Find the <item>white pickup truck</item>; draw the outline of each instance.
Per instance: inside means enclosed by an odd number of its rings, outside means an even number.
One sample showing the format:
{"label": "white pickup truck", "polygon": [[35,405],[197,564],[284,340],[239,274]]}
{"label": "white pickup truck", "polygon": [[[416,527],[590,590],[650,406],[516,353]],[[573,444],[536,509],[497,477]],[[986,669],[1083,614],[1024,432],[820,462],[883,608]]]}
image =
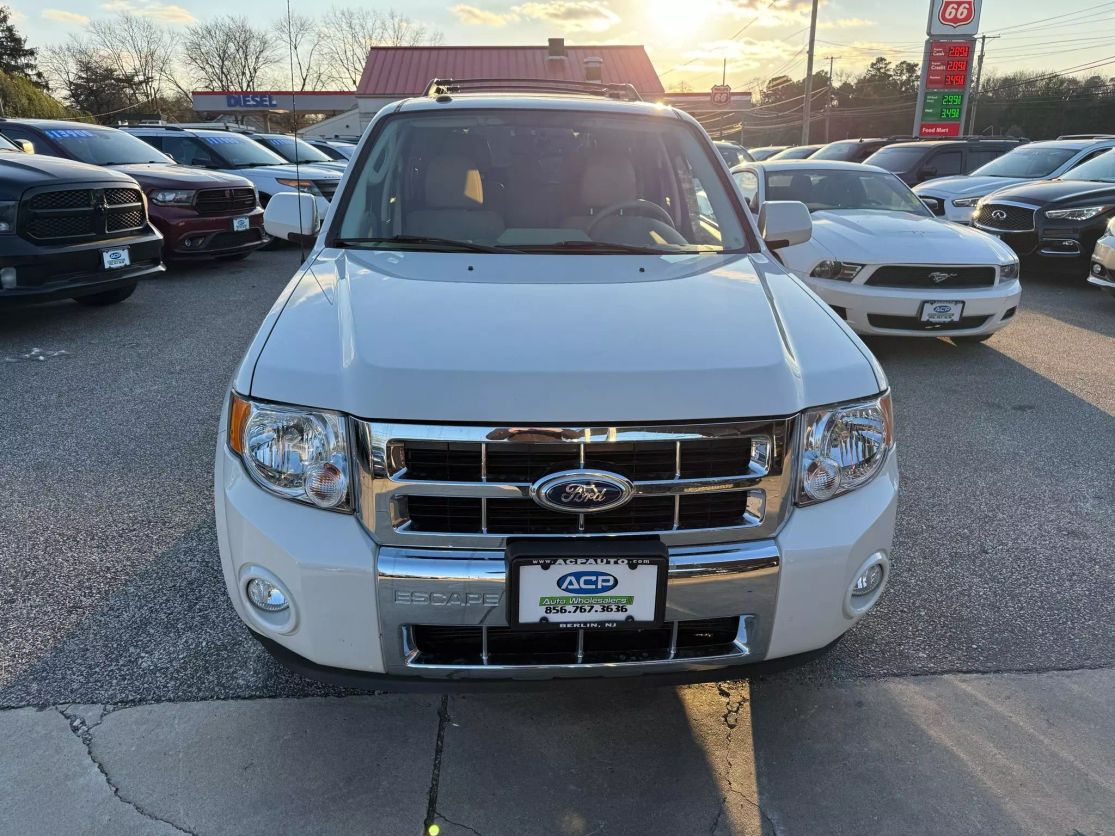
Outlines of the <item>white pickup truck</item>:
{"label": "white pickup truck", "polygon": [[718,677],[724,667],[806,658],[832,644],[877,602],[889,578],[898,481],[890,396],[884,373],[864,345],[771,251],[808,240],[810,215],[801,203],[768,201],[754,219],[705,131],[683,111],[639,101],[628,87],[540,82],[500,93],[483,82],[451,82],[381,111],[366,131],[327,215],[319,219],[312,195],[278,194],[266,209],[271,234],[317,234],[316,244],[263,323],[232,381],[216,450],[215,499],[221,558],[229,596],[244,622],[276,657],[308,676],[359,686],[390,680],[538,679],[663,674],[669,679]]}

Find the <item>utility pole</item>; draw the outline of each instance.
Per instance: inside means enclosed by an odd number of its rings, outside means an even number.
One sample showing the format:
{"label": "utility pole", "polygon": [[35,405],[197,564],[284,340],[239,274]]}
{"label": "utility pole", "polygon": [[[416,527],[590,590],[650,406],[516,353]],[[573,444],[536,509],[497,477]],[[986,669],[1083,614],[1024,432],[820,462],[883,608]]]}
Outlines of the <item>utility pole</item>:
{"label": "utility pole", "polygon": [[831,142],[830,131],[830,115],[832,94],[834,89],[833,68],[834,61],[841,56],[828,56],[829,64],[828,82],[829,90],[829,94],[826,99],[825,110],[825,143]]}
{"label": "utility pole", "polygon": [[976,132],[976,117],[979,99],[986,42],[989,38],[996,39],[1001,36],[995,36],[981,35],[980,40],[981,44],[977,62],[977,66],[972,96],[970,121],[969,125],[968,134],[973,136]]}
{"label": "utility pole", "polygon": [[811,21],[809,33],[807,67],[804,89],[802,138],[801,145],[809,145],[810,135],[811,103],[816,29],[819,0],[812,0]]}

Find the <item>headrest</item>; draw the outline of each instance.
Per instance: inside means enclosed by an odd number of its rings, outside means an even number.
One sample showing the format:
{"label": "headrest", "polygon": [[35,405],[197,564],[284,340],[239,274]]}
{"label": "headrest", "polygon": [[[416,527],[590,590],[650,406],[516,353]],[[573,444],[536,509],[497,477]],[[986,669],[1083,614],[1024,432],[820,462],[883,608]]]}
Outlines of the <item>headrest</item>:
{"label": "headrest", "polygon": [[484,203],[483,186],[480,173],[472,159],[455,153],[435,157],[428,163],[425,181],[425,191],[426,209],[437,209],[481,208]]}
{"label": "headrest", "polygon": [[632,201],[638,198],[637,178],[634,166],[628,157],[614,152],[602,152],[594,155],[588,162],[582,175],[581,188],[581,200],[587,207],[600,208]]}

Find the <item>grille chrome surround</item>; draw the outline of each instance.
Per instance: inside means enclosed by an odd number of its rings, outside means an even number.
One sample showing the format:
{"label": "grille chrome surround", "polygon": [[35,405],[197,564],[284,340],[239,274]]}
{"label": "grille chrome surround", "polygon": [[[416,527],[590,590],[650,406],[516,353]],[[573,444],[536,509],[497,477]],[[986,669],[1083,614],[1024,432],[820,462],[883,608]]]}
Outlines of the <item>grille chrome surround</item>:
{"label": "grille chrome surround", "polygon": [[[886,265],[876,268],[866,279],[864,285],[904,289],[940,289],[992,287],[996,285],[996,267],[990,266],[908,265]],[[947,278],[937,282],[931,277],[936,274],[939,279],[941,274],[947,274]]]}
{"label": "grille chrome surround", "polygon": [[[1032,232],[1036,227],[1036,215],[1038,207],[1031,204],[1002,200],[978,205],[972,217],[973,224],[980,229],[996,232],[1005,233]],[[1005,217],[999,218],[993,217],[996,212],[1005,213]]]}
{"label": "grille chrome surround", "polygon": [[[570,538],[583,537],[658,535],[667,546],[757,540],[774,536],[792,505],[793,457],[796,422],[792,417],[751,421],[636,427],[536,427],[526,428],[432,425],[354,421],[356,459],[358,463],[357,504],[359,518],[379,545],[464,549],[502,549],[509,538],[524,537]],[[490,481],[487,477],[487,461],[509,450],[529,455],[533,445],[568,445],[571,457],[583,467],[611,445],[673,445],[673,479],[633,480],[636,494],[627,507],[634,507],[641,497],[672,498],[674,511],[669,524],[643,530],[622,526],[616,531],[593,530],[584,524],[586,514],[572,531],[515,532],[504,526],[497,532],[488,530],[488,510],[492,500],[530,500],[531,482]],[[481,469],[476,480],[448,481],[409,478],[399,455],[402,442],[472,444],[479,450]],[[465,525],[466,531],[418,531],[406,515],[406,498],[415,496],[479,501],[479,526]],[[684,479],[687,444],[750,438],[751,461],[741,461],[738,472]],[[684,496],[746,492],[745,511],[736,524],[707,528],[682,528]],[[626,476],[619,467],[610,471]],[[553,472],[568,468],[557,464]],[[579,517],[570,513],[571,523]]]}

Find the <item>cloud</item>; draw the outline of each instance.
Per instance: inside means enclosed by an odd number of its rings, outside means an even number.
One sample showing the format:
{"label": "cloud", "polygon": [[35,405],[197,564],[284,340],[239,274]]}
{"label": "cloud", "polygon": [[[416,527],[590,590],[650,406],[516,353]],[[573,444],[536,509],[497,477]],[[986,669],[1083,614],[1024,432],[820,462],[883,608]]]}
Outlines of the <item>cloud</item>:
{"label": "cloud", "polygon": [[729,76],[758,71],[769,71],[782,64],[800,48],[782,41],[752,39],[747,37],[735,40],[722,40],[703,43],[696,48],[682,54],[687,62],[684,71],[687,76],[696,77],[711,73],[720,74],[723,60],[727,59]]}
{"label": "cloud", "polygon": [[91,21],[89,17],[81,14],[63,10],[55,9],[47,9],[42,12],[42,17],[51,20],[64,23],[75,24],[83,26],[87,25]]}
{"label": "cloud", "polygon": [[461,22],[467,25],[478,25],[501,26],[506,24],[514,19],[513,15],[501,14],[472,6],[460,4],[450,8]]}
{"label": "cloud", "polygon": [[461,22],[470,25],[502,26],[512,22],[526,21],[539,22],[561,26],[566,31],[600,32],[609,29],[620,22],[620,17],[606,3],[589,0],[547,0],[547,2],[529,2],[509,7],[506,12],[498,12],[463,4],[454,6],[451,10]]}
{"label": "cloud", "polygon": [[860,18],[844,18],[826,21],[818,20],[818,29],[841,29],[862,28],[876,25],[874,21],[867,20]]}
{"label": "cloud", "polygon": [[[811,10],[812,0],[781,0],[772,7],[767,0],[720,0],[719,5],[723,14],[730,14],[742,18],[755,19],[755,25],[762,27],[776,27],[802,21],[808,22]],[[825,0],[820,0],[822,8],[826,5]]]}
{"label": "cloud", "polygon": [[140,0],[136,3],[131,0],[111,0],[102,5],[103,9],[110,12],[117,12],[129,14],[139,17],[146,17],[166,23],[191,23],[196,21],[195,16],[186,9],[178,5],[157,3],[150,0]]}

